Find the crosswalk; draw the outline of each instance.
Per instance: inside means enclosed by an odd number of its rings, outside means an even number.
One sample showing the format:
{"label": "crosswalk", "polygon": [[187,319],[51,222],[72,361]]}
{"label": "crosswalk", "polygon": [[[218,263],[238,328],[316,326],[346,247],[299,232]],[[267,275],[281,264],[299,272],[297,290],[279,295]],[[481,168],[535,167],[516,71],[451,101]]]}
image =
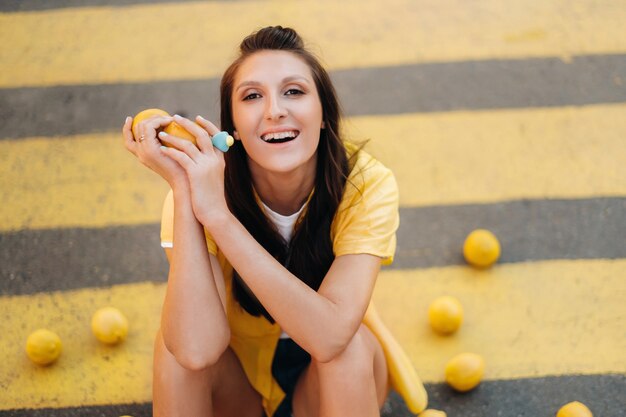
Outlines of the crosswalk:
{"label": "crosswalk", "polygon": [[[130,0],[49,1],[3,2],[0,9],[0,195],[0,348],[0,416],[150,415],[152,341],[159,319],[167,266],[158,242],[159,209],[168,187],[156,175],[141,167],[122,146],[119,131],[123,118],[149,106],[192,115],[218,115],[217,82],[243,36],[270,23],[295,27],[330,69],[346,111],[345,135],[356,140],[370,140],[366,148],[394,171],[400,188],[401,216],[396,263],[381,272],[374,295],[379,312],[405,349],[427,386],[432,407],[448,411],[448,416],[553,416],[560,405],[576,399],[587,404],[597,416],[620,417],[626,407],[626,150],[626,4],[622,1],[560,0],[515,2],[443,0],[331,1],[212,1],[153,2]],[[457,395],[443,384],[444,362],[461,351],[479,352],[487,362],[485,381],[473,393]],[[466,233],[482,226],[494,231],[503,244],[502,261],[489,271],[476,271],[465,265],[459,252]],[[100,346],[90,333],[89,319],[97,307],[114,304],[128,316],[131,328],[127,342],[115,348]],[[442,294],[455,295],[465,306],[466,320],[459,334],[445,338],[432,334],[426,322],[428,302]],[[40,326],[57,331],[65,348],[57,364],[43,369],[30,364],[22,349],[28,334]],[[399,397],[392,395],[384,416],[409,416]]]}

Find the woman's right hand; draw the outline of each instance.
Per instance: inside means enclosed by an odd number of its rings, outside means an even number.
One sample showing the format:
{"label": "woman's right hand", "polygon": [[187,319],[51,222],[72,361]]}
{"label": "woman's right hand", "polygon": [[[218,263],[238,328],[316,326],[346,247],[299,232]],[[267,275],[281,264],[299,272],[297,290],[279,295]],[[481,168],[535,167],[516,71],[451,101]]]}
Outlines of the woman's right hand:
{"label": "woman's right hand", "polygon": [[127,116],[122,131],[124,139],[124,144],[127,150],[137,157],[140,162],[166,180],[172,189],[182,186],[188,187],[188,182],[185,171],[177,162],[163,154],[160,149],[162,145],[157,136],[158,131],[172,122],[174,118],[167,116],[154,116],[138,123],[135,129],[137,133],[138,137],[134,137],[132,129],[132,118]]}

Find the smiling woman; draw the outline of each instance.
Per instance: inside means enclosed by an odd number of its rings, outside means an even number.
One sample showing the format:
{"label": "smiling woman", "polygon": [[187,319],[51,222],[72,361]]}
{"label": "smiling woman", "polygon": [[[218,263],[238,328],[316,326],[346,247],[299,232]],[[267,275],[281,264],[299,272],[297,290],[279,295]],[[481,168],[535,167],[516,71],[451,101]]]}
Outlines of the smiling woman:
{"label": "smiling woman", "polygon": [[[127,119],[123,130],[127,148],[168,182],[171,188],[163,210],[161,240],[171,265],[160,330],[155,345],[153,415],[286,416],[377,416],[389,390],[388,369],[381,344],[363,322],[381,264],[393,261],[399,217],[397,187],[393,174],[371,156],[340,138],[340,107],[330,77],[294,30],[278,26],[263,28],[242,41],[240,55],[225,72],[221,84],[221,128],[235,137],[235,143],[225,155],[211,145],[210,137],[220,130],[200,115],[193,121],[177,116],[156,116],[138,123],[139,143],[134,137]],[[174,120],[196,137],[197,147],[173,135],[157,135],[169,147],[159,146],[156,132]],[[416,411],[426,407],[423,394]]]}

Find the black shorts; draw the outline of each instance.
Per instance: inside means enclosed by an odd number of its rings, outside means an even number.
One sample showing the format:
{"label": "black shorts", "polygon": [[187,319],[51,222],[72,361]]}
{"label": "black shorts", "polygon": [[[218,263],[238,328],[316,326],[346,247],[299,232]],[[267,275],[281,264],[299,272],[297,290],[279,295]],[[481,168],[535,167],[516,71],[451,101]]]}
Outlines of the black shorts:
{"label": "black shorts", "polygon": [[286,395],[274,415],[274,417],[291,417],[292,413],[292,403],[295,387],[299,377],[309,364],[311,360],[310,355],[290,338],[285,339],[279,339],[272,365],[272,375]]}

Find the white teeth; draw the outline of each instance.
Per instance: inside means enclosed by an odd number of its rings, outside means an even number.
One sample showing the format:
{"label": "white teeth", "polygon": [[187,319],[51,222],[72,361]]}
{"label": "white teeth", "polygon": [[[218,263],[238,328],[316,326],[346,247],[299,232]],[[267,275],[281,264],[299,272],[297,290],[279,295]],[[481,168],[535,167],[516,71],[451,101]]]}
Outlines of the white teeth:
{"label": "white teeth", "polygon": [[270,133],[266,134],[261,137],[264,141],[275,139],[294,138],[298,135],[298,131],[288,131],[284,132],[280,132]]}

